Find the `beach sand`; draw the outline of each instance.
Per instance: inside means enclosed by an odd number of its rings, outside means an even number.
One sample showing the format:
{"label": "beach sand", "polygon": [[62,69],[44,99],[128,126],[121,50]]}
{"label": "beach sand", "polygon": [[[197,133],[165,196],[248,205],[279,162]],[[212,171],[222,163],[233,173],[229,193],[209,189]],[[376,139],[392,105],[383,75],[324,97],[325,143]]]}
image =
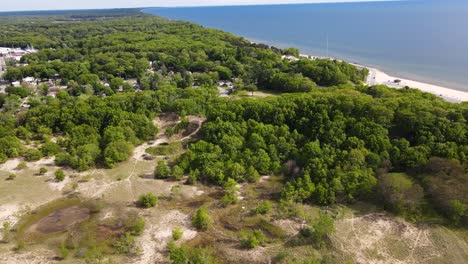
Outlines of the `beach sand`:
{"label": "beach sand", "polygon": [[[391,76],[378,69],[369,67],[359,64],[347,62],[359,68],[366,68],[370,71],[367,79],[366,84],[370,86],[379,85],[385,85],[391,88],[401,89],[407,87],[417,89],[429,93],[433,94],[449,102],[458,103],[468,101],[468,92],[461,91],[431,84],[410,80],[398,77]],[[341,61],[341,60],[334,58],[322,57],[306,54],[300,54],[300,57],[303,58],[315,60],[316,59],[327,59]],[[399,80],[398,83],[394,81]]]}
{"label": "beach sand", "polygon": [[[430,84],[416,81],[409,80],[402,78],[391,76],[377,69],[373,68],[365,67],[369,69],[369,75],[366,84],[370,86],[377,85],[385,85],[392,88],[401,88],[408,87],[418,89],[424,92],[430,93],[442,98],[450,102],[463,102],[468,101],[468,92],[465,92],[448,88]],[[395,80],[400,80],[400,82],[396,84]],[[356,66],[363,67],[365,66],[357,65]]]}

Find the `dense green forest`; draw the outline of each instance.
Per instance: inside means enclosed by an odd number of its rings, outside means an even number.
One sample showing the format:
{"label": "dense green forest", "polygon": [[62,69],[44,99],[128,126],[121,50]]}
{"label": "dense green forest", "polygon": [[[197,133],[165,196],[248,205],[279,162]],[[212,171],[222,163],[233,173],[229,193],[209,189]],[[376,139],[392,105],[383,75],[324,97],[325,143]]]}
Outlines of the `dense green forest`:
{"label": "dense green forest", "polygon": [[[435,209],[455,224],[467,224],[468,208],[468,121],[468,105],[448,103],[434,96],[411,89],[396,90],[381,86],[368,87],[361,84],[369,72],[346,63],[327,59],[290,61],[281,59],[281,55],[298,53],[293,49],[283,50],[254,43],[227,33],[184,22],[173,21],[134,12],[97,19],[94,15],[64,16],[0,17],[0,46],[17,47],[35,46],[40,52],[25,55],[18,65],[10,66],[3,77],[10,82],[30,76],[40,79],[53,79],[57,85],[67,86],[53,97],[46,97],[49,85],[41,84],[35,89],[26,85],[6,88],[7,94],[0,95],[1,116],[0,137],[0,161],[20,156],[31,161],[47,156],[55,156],[56,163],[82,171],[97,166],[112,167],[130,156],[134,147],[153,138],[157,131],[152,121],[158,113],[175,112],[182,116],[202,115],[208,118],[202,129],[200,140],[191,143],[173,166],[189,175],[189,181],[225,186],[230,182],[257,181],[261,175],[284,175],[284,187],[278,198],[286,210],[290,204],[299,202],[327,205],[365,200],[384,205],[389,210],[415,219]],[[218,97],[217,81],[233,81],[234,91],[274,90],[279,95],[266,98]],[[31,107],[26,111],[18,110],[22,98],[27,98]],[[31,141],[41,142],[39,149],[24,147]]]}

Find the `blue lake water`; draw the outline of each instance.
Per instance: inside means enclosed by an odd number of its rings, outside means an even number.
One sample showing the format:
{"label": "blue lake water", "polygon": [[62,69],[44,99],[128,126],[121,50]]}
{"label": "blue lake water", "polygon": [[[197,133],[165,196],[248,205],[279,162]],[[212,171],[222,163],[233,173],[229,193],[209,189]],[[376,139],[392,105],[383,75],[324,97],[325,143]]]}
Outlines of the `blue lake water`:
{"label": "blue lake water", "polygon": [[191,21],[207,27],[216,28],[242,36],[254,41],[282,47],[297,47],[304,53],[322,56],[327,55],[327,35],[329,42],[329,56],[376,67],[390,74],[411,79],[432,83],[460,90],[468,91],[468,0],[412,0],[405,1],[317,4],[245,6],[202,7],[152,8],[145,9],[144,12],[172,19]]}

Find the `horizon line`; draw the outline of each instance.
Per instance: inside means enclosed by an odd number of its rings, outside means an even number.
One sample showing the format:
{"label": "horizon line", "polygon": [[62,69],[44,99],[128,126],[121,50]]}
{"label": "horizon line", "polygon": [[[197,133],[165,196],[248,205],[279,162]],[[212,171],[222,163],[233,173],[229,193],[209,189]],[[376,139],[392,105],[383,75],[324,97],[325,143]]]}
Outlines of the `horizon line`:
{"label": "horizon line", "polygon": [[0,10],[0,14],[3,13],[26,12],[35,12],[58,11],[80,11],[103,10],[112,10],[137,9],[141,11],[144,9],[153,8],[186,8],[209,7],[217,7],[256,6],[267,6],[290,5],[304,5],[308,4],[312,5],[317,4],[346,4],[361,3],[394,2],[413,1],[411,0],[357,0],[345,1],[341,0],[331,1],[317,0],[320,2],[313,2],[291,3],[264,3],[242,4],[225,4],[195,5],[185,5],[163,6],[155,6],[133,7],[127,7],[89,8],[63,9],[42,9],[20,10],[8,10],[4,11]]}

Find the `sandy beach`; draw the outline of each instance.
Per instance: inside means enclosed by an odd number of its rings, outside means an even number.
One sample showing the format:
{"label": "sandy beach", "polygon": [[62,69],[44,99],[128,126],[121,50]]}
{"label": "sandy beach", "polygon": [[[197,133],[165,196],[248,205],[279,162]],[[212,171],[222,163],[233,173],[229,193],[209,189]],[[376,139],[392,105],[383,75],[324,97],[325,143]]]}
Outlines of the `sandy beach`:
{"label": "sandy beach", "polygon": [[[411,80],[399,77],[391,76],[382,71],[375,68],[365,66],[360,64],[347,62],[359,68],[366,68],[370,71],[366,81],[366,84],[370,86],[379,85],[385,85],[391,88],[401,89],[407,87],[417,89],[429,93],[433,94],[447,101],[457,103],[468,101],[468,92],[461,91],[454,89],[449,88],[421,82]],[[342,60],[334,58],[328,57],[323,57],[306,54],[300,54],[300,58],[313,59],[311,60],[320,59],[326,59],[342,61]],[[285,59],[293,60],[290,55],[289,57],[285,57]]]}
{"label": "sandy beach", "polygon": [[[430,93],[442,98],[450,102],[463,102],[468,101],[468,92],[465,92],[457,90],[439,86],[421,82],[409,80],[407,79],[391,76],[377,69],[373,68],[365,67],[369,69],[369,75],[366,84],[371,86],[374,85],[385,85],[392,88],[402,88],[406,87],[415,88],[420,90],[424,92]],[[401,80],[398,84],[395,80]],[[362,67],[366,66],[356,65]]]}

